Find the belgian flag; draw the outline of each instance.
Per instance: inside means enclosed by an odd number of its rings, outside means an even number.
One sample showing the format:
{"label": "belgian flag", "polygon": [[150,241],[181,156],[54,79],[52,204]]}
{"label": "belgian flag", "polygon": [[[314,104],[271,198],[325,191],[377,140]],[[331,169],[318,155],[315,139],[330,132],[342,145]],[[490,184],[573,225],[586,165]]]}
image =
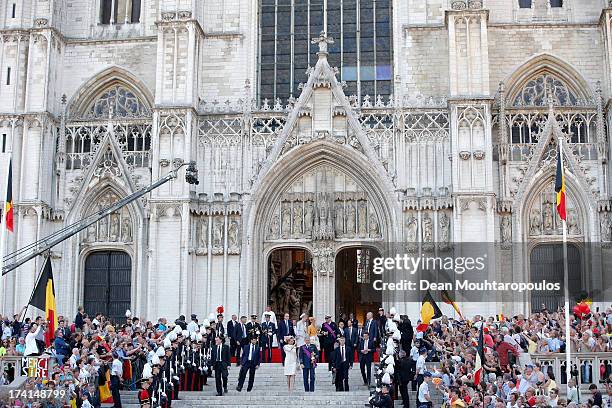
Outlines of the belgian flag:
{"label": "belgian flag", "polygon": [[52,269],[50,258],[47,258],[42,274],[41,274],[31,298],[29,304],[41,310],[45,311],[46,320],[48,325],[45,337],[46,346],[49,347],[54,337],[55,331],[58,326],[57,320],[54,284]]}
{"label": "belgian flag", "polygon": [[446,290],[442,290],[441,292],[441,296],[444,303],[452,306],[459,316],[462,321],[464,318],[458,306],[454,300],[451,296]]}
{"label": "belgian flag", "polygon": [[559,143],[558,150],[557,158],[556,179],[555,183],[556,199],[556,205],[559,216],[562,220],[566,221],[566,192],[564,172],[562,157],[561,146]]}
{"label": "belgian flag", "polygon": [[9,163],[7,183],[6,198],[5,202],[4,215],[4,220],[6,228],[12,233],[14,229],[13,222],[13,209],[12,186],[12,160],[10,160]]}
{"label": "belgian flag", "polygon": [[434,319],[437,319],[443,316],[441,311],[431,295],[431,294],[428,290],[422,302],[421,311],[421,323],[417,327],[417,332],[424,332],[426,331],[430,321]]}
{"label": "belgian flag", "polygon": [[482,383],[484,378],[483,374],[484,354],[484,335],[483,337],[484,329],[484,322],[481,322],[481,327],[480,327],[478,343],[477,348],[477,353],[474,366],[475,371],[474,376],[474,385],[477,386]]}

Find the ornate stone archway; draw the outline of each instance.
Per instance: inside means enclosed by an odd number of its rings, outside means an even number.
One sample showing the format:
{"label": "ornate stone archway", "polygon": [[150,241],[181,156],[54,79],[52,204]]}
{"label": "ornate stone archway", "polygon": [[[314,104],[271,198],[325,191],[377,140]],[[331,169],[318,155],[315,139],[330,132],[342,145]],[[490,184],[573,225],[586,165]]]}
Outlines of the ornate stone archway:
{"label": "ornate stone archway", "polygon": [[260,187],[247,203],[245,210],[248,240],[245,245],[243,260],[249,284],[248,296],[241,299],[241,310],[261,310],[267,298],[267,280],[266,259],[270,249],[288,245],[300,246],[311,251],[314,279],[314,315],[318,318],[334,310],[335,298],[335,258],[339,248],[352,245],[384,247],[399,238],[399,227],[393,220],[400,219],[401,209],[394,205],[390,192],[385,190],[385,183],[370,172],[367,159],[353,149],[325,140],[320,140],[295,150],[279,161],[262,182]]}

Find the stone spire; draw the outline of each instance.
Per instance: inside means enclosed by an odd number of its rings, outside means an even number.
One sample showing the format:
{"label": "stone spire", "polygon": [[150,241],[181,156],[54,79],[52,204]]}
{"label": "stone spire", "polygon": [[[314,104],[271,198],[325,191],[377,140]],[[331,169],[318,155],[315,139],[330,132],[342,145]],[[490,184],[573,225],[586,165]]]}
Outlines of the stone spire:
{"label": "stone spire", "polygon": [[319,37],[313,38],[311,41],[312,44],[318,44],[319,48],[319,52],[317,54],[319,57],[319,59],[323,59],[327,58],[328,52],[328,44],[333,44],[334,42],[333,37],[328,37],[326,31],[321,31]]}

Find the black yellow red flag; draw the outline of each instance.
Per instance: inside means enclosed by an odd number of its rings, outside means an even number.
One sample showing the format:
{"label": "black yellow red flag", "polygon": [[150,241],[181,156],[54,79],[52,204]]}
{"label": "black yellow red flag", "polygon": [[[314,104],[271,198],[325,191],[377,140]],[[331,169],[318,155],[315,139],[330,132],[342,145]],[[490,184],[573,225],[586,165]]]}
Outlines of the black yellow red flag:
{"label": "black yellow red flag", "polygon": [[422,302],[421,311],[421,322],[417,327],[417,331],[422,332],[426,331],[430,321],[434,319],[437,319],[443,316],[442,312],[434,300],[429,291],[428,290]]}
{"label": "black yellow red flag", "polygon": [[47,329],[45,337],[46,347],[50,346],[52,339],[53,341],[55,331],[58,326],[57,319],[56,306],[53,276],[51,262],[49,258],[47,258],[45,264],[42,274],[41,274],[31,298],[29,304],[45,312],[47,324]]}
{"label": "black yellow red flag", "polygon": [[4,222],[6,228],[12,233],[14,229],[13,220],[13,209],[12,186],[12,159],[9,163],[7,182],[6,198],[5,203],[4,214],[4,218],[3,222]]}
{"label": "black yellow red flag", "polygon": [[562,220],[566,220],[566,192],[564,170],[562,158],[561,146],[559,145],[558,149],[557,158],[556,179],[555,183],[556,199],[556,205],[559,216]]}

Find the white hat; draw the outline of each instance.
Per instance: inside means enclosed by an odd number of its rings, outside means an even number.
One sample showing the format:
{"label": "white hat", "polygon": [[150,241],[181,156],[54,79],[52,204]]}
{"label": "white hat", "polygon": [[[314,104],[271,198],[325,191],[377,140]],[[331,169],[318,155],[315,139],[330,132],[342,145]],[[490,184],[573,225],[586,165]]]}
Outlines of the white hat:
{"label": "white hat", "polygon": [[394,315],[392,320],[396,322],[400,322],[401,320],[401,318],[399,314],[396,314]]}
{"label": "white hat", "polygon": [[208,321],[209,320],[213,321],[216,320],[216,316],[215,313],[210,313],[208,317]]}
{"label": "white hat", "polygon": [[150,364],[148,363],[146,363],[143,368],[142,374],[142,378],[145,379],[151,378],[152,376],[152,368]]}
{"label": "white hat", "polygon": [[198,342],[202,342],[203,337],[202,334],[198,333],[196,335],[196,341]]}
{"label": "white hat", "polygon": [[196,339],[196,332],[192,332],[190,336],[190,339],[193,341],[197,340]]}
{"label": "white hat", "polygon": [[189,336],[189,332],[186,330],[182,330],[182,335],[185,339],[186,338]]}
{"label": "white hat", "polygon": [[385,369],[385,373],[392,375],[394,374],[394,366],[392,365],[388,365]]}
{"label": "white hat", "polygon": [[401,340],[401,332],[398,330],[393,333],[392,338],[394,340]]}
{"label": "white hat", "polygon": [[169,337],[166,337],[163,342],[163,347],[165,348],[169,348],[173,345],[171,345],[171,341]]}
{"label": "white hat", "polygon": [[155,365],[159,365],[160,364],[160,360],[158,356],[159,355],[154,355],[151,360],[151,364]]}
{"label": "white hat", "polygon": [[177,338],[177,333],[174,331],[170,333],[165,337],[171,341],[171,342],[176,340]]}
{"label": "white hat", "polygon": [[203,322],[203,327],[207,328],[207,327],[211,326],[210,325],[209,321],[205,319]]}
{"label": "white hat", "polygon": [[394,354],[395,348],[393,345],[387,345],[386,352],[384,353],[388,355],[392,355]]}
{"label": "white hat", "polygon": [[128,318],[130,318],[132,314],[130,310],[128,308],[125,313],[125,317]]}
{"label": "white hat", "polygon": [[307,315],[304,313],[303,312],[300,316],[300,320],[301,319]]}
{"label": "white hat", "polygon": [[384,360],[386,364],[390,365],[394,365],[394,356],[392,355],[388,355]]}
{"label": "white hat", "polygon": [[175,327],[174,325],[173,332],[177,334],[182,331],[182,330],[181,326],[177,325]]}
{"label": "white hat", "polygon": [[387,328],[389,332],[393,332],[391,333],[398,331],[397,326],[395,322],[391,320],[388,320],[387,323]]}
{"label": "white hat", "polygon": [[389,373],[387,372],[383,375],[382,379],[382,383],[387,385],[391,384],[391,378]]}
{"label": "white hat", "polygon": [[395,307],[391,307],[391,310],[390,308],[389,312],[391,315],[396,315],[397,312]]}

